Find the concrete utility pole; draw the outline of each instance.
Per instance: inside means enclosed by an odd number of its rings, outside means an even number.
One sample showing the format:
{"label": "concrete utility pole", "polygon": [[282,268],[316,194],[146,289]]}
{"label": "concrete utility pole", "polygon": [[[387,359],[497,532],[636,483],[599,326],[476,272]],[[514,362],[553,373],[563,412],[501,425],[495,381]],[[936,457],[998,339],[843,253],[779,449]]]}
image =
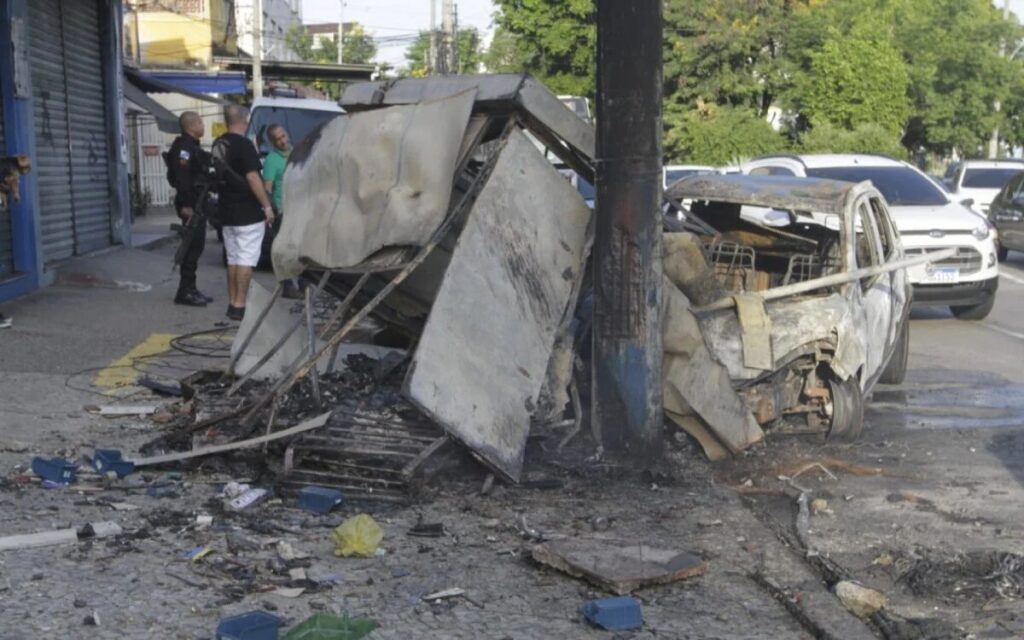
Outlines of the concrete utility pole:
{"label": "concrete utility pole", "polygon": [[339,0],[340,4],[337,43],[337,64],[343,64],[344,60],[343,47],[344,49],[344,14],[345,0]]}
{"label": "concrete utility pole", "polygon": [[436,72],[437,64],[438,47],[437,36],[437,0],[430,0],[430,27],[429,56],[428,61],[426,66],[428,75],[432,75]]}
{"label": "concrete utility pole", "polygon": [[442,0],[442,22],[443,42],[441,55],[439,57],[438,71],[443,74],[453,73],[454,69],[453,65],[454,57],[453,53],[454,47],[454,0]]}
{"label": "concrete utility pole", "polygon": [[[991,159],[997,159],[998,155],[1000,134],[1000,128],[998,122],[993,130],[989,143],[988,156]],[[1010,13],[1009,0],[1003,0],[1003,17],[1004,21],[1009,21]],[[1005,58],[1007,55],[1007,46],[1005,40],[1000,44],[1000,56]],[[1001,103],[998,99],[994,101],[994,110],[997,115],[1001,112]]]}
{"label": "concrete utility pole", "polygon": [[262,61],[263,55],[262,35],[263,29],[263,5],[262,0],[253,0],[253,9],[254,13],[253,22],[253,63],[252,80],[253,94],[254,98],[262,97],[263,93]]}
{"label": "concrete utility pole", "polygon": [[662,224],[661,215],[662,177],[661,109],[662,97],[662,0],[597,0],[597,145],[596,184],[597,206],[594,277],[593,416],[602,430],[605,447],[646,461],[660,454],[662,447],[663,411],[662,394],[662,344],[660,314],[662,271]]}

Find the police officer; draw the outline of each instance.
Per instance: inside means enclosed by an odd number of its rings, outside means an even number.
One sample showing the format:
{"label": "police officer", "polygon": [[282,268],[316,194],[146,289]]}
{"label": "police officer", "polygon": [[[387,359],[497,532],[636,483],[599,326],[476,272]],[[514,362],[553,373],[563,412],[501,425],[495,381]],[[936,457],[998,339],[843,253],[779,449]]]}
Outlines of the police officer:
{"label": "police officer", "polygon": [[186,235],[188,244],[181,263],[179,286],[174,300],[175,304],[194,306],[205,306],[214,300],[196,288],[196,274],[199,260],[205,247],[206,225],[205,216],[198,215],[197,209],[202,189],[207,179],[208,155],[201,147],[199,142],[204,134],[204,122],[197,112],[185,111],[179,118],[180,135],[175,139],[168,154],[168,168],[176,194],[174,202],[178,215],[184,224],[193,226],[192,232]]}

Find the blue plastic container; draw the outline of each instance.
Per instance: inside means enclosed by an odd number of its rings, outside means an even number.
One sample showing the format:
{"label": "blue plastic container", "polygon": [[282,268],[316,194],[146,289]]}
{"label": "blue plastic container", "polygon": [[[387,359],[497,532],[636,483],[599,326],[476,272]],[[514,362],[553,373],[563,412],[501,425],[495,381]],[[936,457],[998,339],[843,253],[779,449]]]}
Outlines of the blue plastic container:
{"label": "blue plastic container", "polygon": [[343,496],[341,492],[336,490],[327,488],[326,487],[305,487],[299,491],[299,506],[304,510],[320,514],[326,514],[328,513],[343,502]]}
{"label": "blue plastic container", "polygon": [[278,640],[281,619],[271,614],[261,611],[254,611],[243,614],[222,619],[218,625],[216,635],[217,640]]}
{"label": "blue plastic container", "polygon": [[122,454],[119,450],[109,449],[96,449],[93,455],[93,465],[96,471],[101,474],[105,474],[110,471],[114,471],[118,478],[124,478],[134,472],[134,463],[123,459]]}
{"label": "blue plastic container", "polygon": [[581,605],[581,612],[590,623],[602,629],[614,631],[638,629],[642,627],[642,619],[640,602],[636,599],[631,597],[615,597],[589,601]]}
{"label": "blue plastic container", "polygon": [[73,484],[76,480],[77,465],[60,458],[44,459],[46,458],[37,457],[32,460],[32,469],[35,474],[45,480],[60,484]]}

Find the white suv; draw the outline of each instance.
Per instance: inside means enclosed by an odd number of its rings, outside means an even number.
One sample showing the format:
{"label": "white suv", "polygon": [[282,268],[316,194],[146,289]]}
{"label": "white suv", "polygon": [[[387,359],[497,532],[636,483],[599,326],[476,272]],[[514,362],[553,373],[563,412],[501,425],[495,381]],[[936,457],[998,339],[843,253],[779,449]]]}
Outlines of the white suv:
{"label": "white suv", "polygon": [[953,172],[944,182],[947,189],[957,201],[973,200],[972,208],[987,215],[992,201],[1009,180],[1024,170],[1024,162],[1017,160],[967,160],[956,164]]}
{"label": "white suv", "polygon": [[993,307],[998,286],[998,267],[994,230],[987,220],[959,202],[955,202],[933,181],[912,165],[886,156],[865,154],[768,155],[742,165],[742,172],[751,175],[786,175],[834,179],[852,182],[871,181],[887,200],[892,217],[898,229],[906,255],[912,256],[954,247],[957,255],[932,264],[908,269],[908,276],[914,288],[914,302],[934,306],[949,306],[956,317],[969,320],[980,320],[987,316]]}

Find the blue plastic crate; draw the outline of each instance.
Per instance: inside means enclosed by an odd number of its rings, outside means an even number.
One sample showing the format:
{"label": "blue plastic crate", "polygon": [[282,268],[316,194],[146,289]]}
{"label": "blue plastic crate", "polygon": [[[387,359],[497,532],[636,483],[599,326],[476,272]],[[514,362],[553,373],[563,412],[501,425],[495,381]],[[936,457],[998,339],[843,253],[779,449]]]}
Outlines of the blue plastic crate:
{"label": "blue plastic crate", "polygon": [[581,612],[590,623],[603,629],[613,631],[639,629],[642,625],[641,604],[637,599],[630,597],[614,597],[589,601],[581,605]]}
{"label": "blue plastic crate", "polygon": [[271,614],[261,611],[255,611],[222,619],[218,625],[216,635],[217,640],[278,640],[281,619]]}
{"label": "blue plastic crate", "polygon": [[313,486],[314,487],[305,487],[299,491],[299,506],[304,510],[320,514],[324,514],[328,513],[343,502],[343,496],[341,492],[333,489]]}
{"label": "blue plastic crate", "polygon": [[114,471],[118,478],[124,478],[134,472],[134,463],[123,459],[122,454],[119,450],[109,449],[96,449],[93,455],[93,465],[96,471],[101,474],[105,474],[110,471]]}
{"label": "blue plastic crate", "polygon": [[60,458],[44,459],[46,458],[37,457],[32,460],[32,470],[39,477],[52,482],[60,484],[73,484],[76,480],[77,465]]}

